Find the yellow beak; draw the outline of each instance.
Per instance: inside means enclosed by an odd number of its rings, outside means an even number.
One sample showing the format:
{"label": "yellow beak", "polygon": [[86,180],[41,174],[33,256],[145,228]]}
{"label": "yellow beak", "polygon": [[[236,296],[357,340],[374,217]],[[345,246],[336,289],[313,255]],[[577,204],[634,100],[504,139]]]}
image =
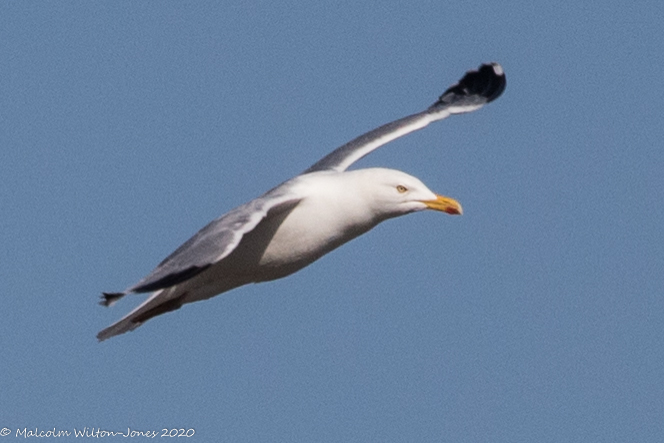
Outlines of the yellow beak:
{"label": "yellow beak", "polygon": [[447,213],[453,215],[461,215],[463,211],[461,206],[459,202],[449,197],[437,195],[437,199],[433,200],[421,201],[430,209],[435,210]]}

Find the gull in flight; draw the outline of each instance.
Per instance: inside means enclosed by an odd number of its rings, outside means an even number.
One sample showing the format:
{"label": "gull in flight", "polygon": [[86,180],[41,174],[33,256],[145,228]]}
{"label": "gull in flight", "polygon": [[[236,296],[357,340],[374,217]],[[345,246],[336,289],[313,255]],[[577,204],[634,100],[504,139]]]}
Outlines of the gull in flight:
{"label": "gull in flight", "polygon": [[288,180],[259,197],[232,210],[208,224],[165,259],[150,273],[136,284],[119,293],[103,293],[101,305],[110,306],[129,293],[152,293],[147,300],[119,321],[99,332],[97,338],[101,341],[137,328],[151,318],[178,309],[185,304],[207,299],[243,285],[279,279],[298,271],[341,245],[366,232],[387,219],[430,208],[450,214],[462,214],[461,205],[453,199],[435,194],[418,179],[398,170],[375,168],[346,171],[350,165],[382,145],[451,115],[472,112],[500,96],[506,85],[504,71],[498,63],[489,63],[466,73],[460,81],[445,91],[436,102],[425,110],[381,126],[341,146],[297,176]]}

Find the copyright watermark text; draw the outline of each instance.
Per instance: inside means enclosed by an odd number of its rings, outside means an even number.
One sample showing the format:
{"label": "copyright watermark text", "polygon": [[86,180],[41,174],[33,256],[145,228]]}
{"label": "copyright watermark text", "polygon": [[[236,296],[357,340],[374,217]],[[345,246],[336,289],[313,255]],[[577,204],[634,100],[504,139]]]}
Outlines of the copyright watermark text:
{"label": "copyright watermark text", "polygon": [[163,428],[160,430],[143,430],[128,428],[125,430],[116,430],[104,429],[97,427],[89,427],[66,429],[59,429],[55,427],[47,429],[26,427],[13,429],[3,426],[0,430],[0,437],[13,437],[28,438],[32,437],[43,438],[75,437],[78,438],[105,438],[112,437],[135,438],[157,438],[166,437],[171,438],[184,437],[186,438],[194,436],[195,432],[193,428],[186,429],[180,428]]}

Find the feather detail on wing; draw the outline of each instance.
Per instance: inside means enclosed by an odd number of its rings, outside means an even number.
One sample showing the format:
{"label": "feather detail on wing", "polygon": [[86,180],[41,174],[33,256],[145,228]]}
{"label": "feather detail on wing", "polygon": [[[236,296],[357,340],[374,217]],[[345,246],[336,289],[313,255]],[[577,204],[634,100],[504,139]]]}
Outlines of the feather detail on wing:
{"label": "feather detail on wing", "polygon": [[287,192],[288,186],[280,186],[262,196],[236,208],[208,224],[165,259],[149,274],[134,285],[120,293],[104,293],[100,304],[109,306],[126,294],[150,292],[170,287],[188,280],[229,255],[237,246],[244,235],[252,230],[267,216],[268,212],[281,206],[298,202],[299,198]]}

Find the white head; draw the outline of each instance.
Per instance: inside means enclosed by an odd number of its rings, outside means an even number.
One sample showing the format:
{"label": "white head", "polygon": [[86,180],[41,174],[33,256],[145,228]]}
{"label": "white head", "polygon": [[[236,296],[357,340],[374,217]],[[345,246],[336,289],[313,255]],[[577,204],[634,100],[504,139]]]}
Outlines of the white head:
{"label": "white head", "polygon": [[418,179],[401,171],[381,168],[373,168],[350,171],[341,174],[346,176],[354,191],[382,218],[388,218],[402,215],[412,212],[428,209],[436,210],[454,215],[460,215],[462,211],[461,205],[454,199],[438,195],[433,192]]}
{"label": "white head", "polygon": [[372,168],[341,172],[321,171],[297,177],[297,183],[305,185],[301,188],[301,192],[309,197],[310,201],[319,203],[318,211],[345,214],[347,223],[368,226],[373,226],[383,220],[421,210],[430,209],[455,215],[463,213],[461,206],[456,200],[433,193],[418,179],[401,171],[381,168]]}

